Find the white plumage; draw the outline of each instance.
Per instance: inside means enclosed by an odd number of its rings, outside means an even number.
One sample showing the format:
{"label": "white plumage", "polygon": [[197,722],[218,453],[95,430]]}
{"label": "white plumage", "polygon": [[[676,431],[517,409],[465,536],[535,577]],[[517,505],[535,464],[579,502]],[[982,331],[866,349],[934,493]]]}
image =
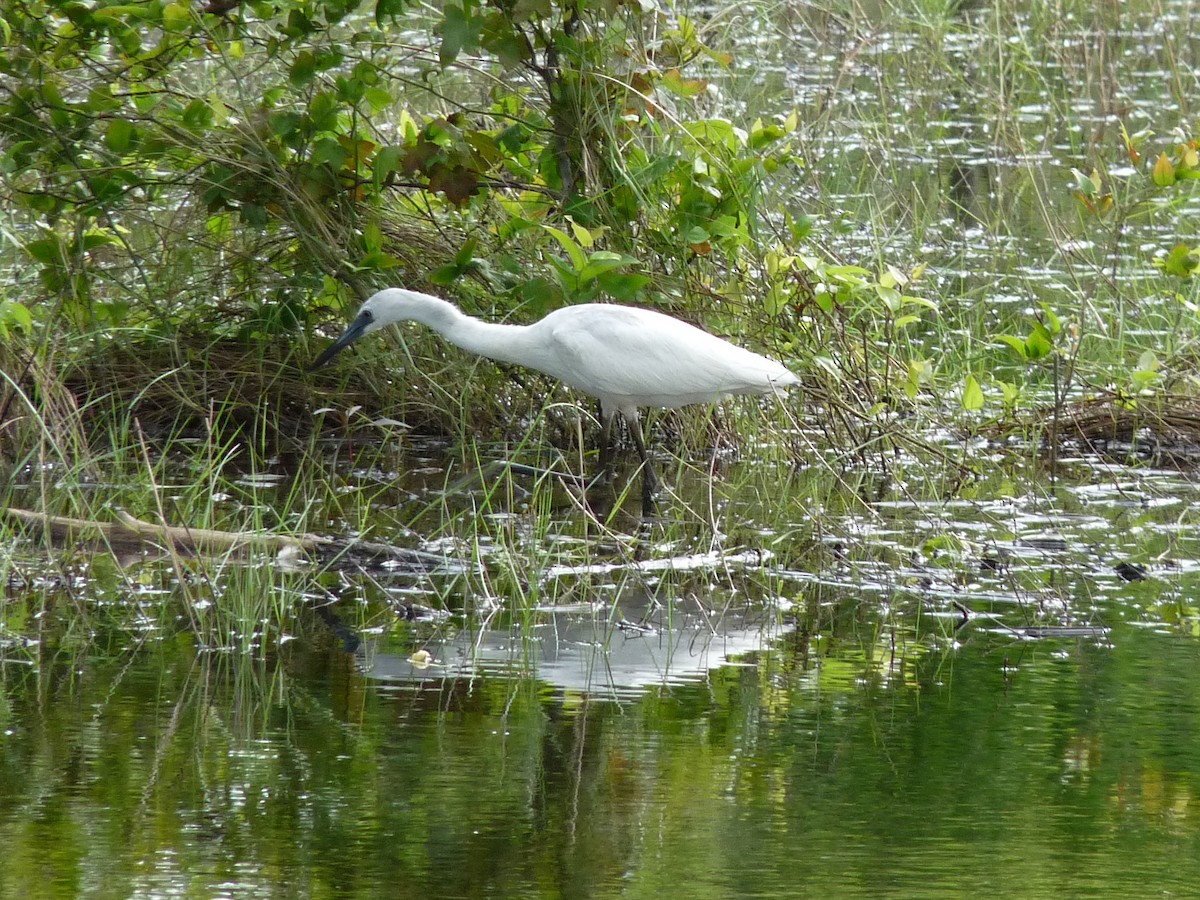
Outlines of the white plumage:
{"label": "white plumage", "polygon": [[602,422],[601,470],[609,471],[611,422],[618,413],[626,420],[643,462],[643,513],[650,515],[655,481],[640,428],[638,408],[644,406],[671,408],[715,401],[734,394],[766,395],[797,385],[801,379],[781,364],[725,341],[684,322],[658,312],[609,304],[585,304],[560,308],[532,325],[491,324],[466,315],[452,304],[436,296],[394,287],[377,292],[362,305],[353,323],[309,368],[319,368],[356,339],[391,324],[411,320],[428,326],[460,348],[485,357],[537,369],[600,401]]}

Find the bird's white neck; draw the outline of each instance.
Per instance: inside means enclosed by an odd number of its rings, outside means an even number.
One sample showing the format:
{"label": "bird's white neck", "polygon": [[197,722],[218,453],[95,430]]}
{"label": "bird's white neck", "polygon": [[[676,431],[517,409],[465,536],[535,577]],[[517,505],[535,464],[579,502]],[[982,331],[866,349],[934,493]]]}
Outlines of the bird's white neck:
{"label": "bird's white neck", "polygon": [[458,347],[472,353],[511,363],[527,362],[529,356],[525,338],[528,326],[490,323],[466,315],[451,303],[435,296],[405,289],[389,289],[381,292],[373,299],[376,316],[376,327],[406,320],[415,321],[430,328]]}

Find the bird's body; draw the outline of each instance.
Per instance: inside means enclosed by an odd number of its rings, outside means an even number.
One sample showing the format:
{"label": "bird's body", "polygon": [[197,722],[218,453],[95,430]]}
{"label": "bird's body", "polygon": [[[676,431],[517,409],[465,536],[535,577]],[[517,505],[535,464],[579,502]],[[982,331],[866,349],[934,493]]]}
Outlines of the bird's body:
{"label": "bird's body", "polygon": [[394,288],[378,292],[363,304],[354,322],[311,366],[317,369],[355,339],[392,323],[411,320],[430,327],[456,346],[478,355],[539,370],[600,401],[603,432],[601,467],[607,469],[611,422],[618,412],[627,421],[644,463],[643,507],[650,508],[654,481],[637,417],[639,406],[671,408],[715,401],[734,394],[766,395],[799,384],[800,379],[782,364],[737,346],[672,317],[653,311],[607,304],[584,304],[560,308],[531,325],[491,324],[466,315],[446,300],[418,292]]}

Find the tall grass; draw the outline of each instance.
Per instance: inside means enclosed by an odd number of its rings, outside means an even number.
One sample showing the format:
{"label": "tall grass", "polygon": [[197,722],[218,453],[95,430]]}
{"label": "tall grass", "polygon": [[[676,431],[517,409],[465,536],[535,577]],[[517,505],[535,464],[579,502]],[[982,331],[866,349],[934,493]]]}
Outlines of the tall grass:
{"label": "tall grass", "polygon": [[[952,530],[934,503],[994,477],[970,436],[1016,409],[1134,384],[1140,357],[1150,349],[1194,382],[1197,299],[1193,279],[1171,279],[1154,262],[1187,232],[1194,205],[1186,184],[1170,195],[1155,191],[1130,161],[1118,128],[1154,130],[1144,147],[1150,155],[1176,130],[1191,137],[1185,104],[1196,86],[1189,46],[1170,24],[1175,5],[887,2],[718,8],[701,26],[710,43],[732,50],[735,66],[712,65],[711,114],[744,123],[798,109],[797,160],[739,196],[758,225],[754,244],[735,271],[683,244],[645,235],[656,297],[799,366],[824,353],[836,366],[805,365],[806,390],[784,406],[741,403],[654,416],[665,516],[647,529],[623,512],[638,496],[619,475],[610,504],[589,504],[575,482],[593,471],[595,422],[565,390],[539,375],[473,359],[417,328],[385,334],[328,374],[302,375],[329,308],[353,297],[314,273],[289,281],[283,265],[259,271],[254,262],[298,252],[271,233],[233,249],[199,207],[157,213],[134,226],[128,242],[140,271],[104,266],[104,302],[133,295],[135,313],[121,326],[95,321],[86,336],[49,319],[47,337],[0,347],[0,450],[12,471],[0,502],[101,521],[118,508],[140,518],[195,527],[356,535],[447,550],[456,573],[414,579],[432,602],[465,617],[500,607],[523,624],[580,588],[546,571],[611,564],[629,581],[644,577],[633,563],[650,556],[762,548],[787,566],[820,565],[854,547],[856,529],[882,527],[881,496],[908,502],[933,556],[970,559],[969,542],[940,541]],[[104,570],[119,601],[90,604],[84,594],[47,587],[38,602],[79,613],[75,636],[106,630],[189,634],[205,649],[260,656],[276,650],[314,596],[338,595],[356,575],[286,571],[264,559],[167,556]],[[872,271],[927,269],[909,288],[938,306],[909,325],[847,304],[830,312],[799,303],[771,319],[762,298],[790,277],[768,271],[767,255],[812,249]],[[401,261],[394,276],[416,286],[463,247],[471,227],[489,241],[488,209],[420,217],[408,203],[380,215]],[[360,249],[354,226],[306,206],[294,215],[310,224],[330,282]],[[1054,360],[1018,360],[998,336],[1028,336],[1043,303],[1064,322]],[[483,314],[531,318],[535,304],[489,292],[494,284],[474,271],[455,290]],[[1072,170],[1097,171],[1115,206],[1107,216],[1090,215],[1077,199]],[[436,435],[452,448],[423,481],[410,476],[412,434]],[[4,524],[0,569],[43,572],[29,543]],[[369,580],[360,623],[381,622],[389,596]],[[983,385],[984,407],[965,411],[963,383],[969,373]],[[41,546],[65,573],[80,562],[79,550]],[[32,285],[24,274],[0,294],[15,298]],[[517,237],[504,251],[546,252]],[[5,621],[29,621],[6,598]],[[513,459],[544,474],[492,465]],[[320,441],[321,432],[346,438],[339,446]]]}

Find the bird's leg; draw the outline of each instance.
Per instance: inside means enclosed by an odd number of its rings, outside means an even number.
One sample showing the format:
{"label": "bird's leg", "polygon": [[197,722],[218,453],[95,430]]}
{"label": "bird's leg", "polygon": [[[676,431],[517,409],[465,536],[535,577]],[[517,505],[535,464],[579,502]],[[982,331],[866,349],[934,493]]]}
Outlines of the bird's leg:
{"label": "bird's leg", "polygon": [[597,475],[586,483],[585,501],[594,514],[602,517],[607,515],[614,499],[610,486],[612,470],[613,453],[612,444],[612,428],[616,413],[606,410],[601,406],[601,432],[599,444],[599,463]]}
{"label": "bird's leg", "polygon": [[653,496],[658,483],[649,457],[639,418],[636,413],[631,417],[627,417],[626,421],[642,463],[642,495],[643,517],[650,518],[654,513],[654,503]]}
{"label": "bird's leg", "polygon": [[611,475],[612,459],[613,455],[612,448],[612,426],[616,414],[602,409],[601,416],[601,431],[599,453],[599,470],[595,483],[604,483],[608,481]]}

